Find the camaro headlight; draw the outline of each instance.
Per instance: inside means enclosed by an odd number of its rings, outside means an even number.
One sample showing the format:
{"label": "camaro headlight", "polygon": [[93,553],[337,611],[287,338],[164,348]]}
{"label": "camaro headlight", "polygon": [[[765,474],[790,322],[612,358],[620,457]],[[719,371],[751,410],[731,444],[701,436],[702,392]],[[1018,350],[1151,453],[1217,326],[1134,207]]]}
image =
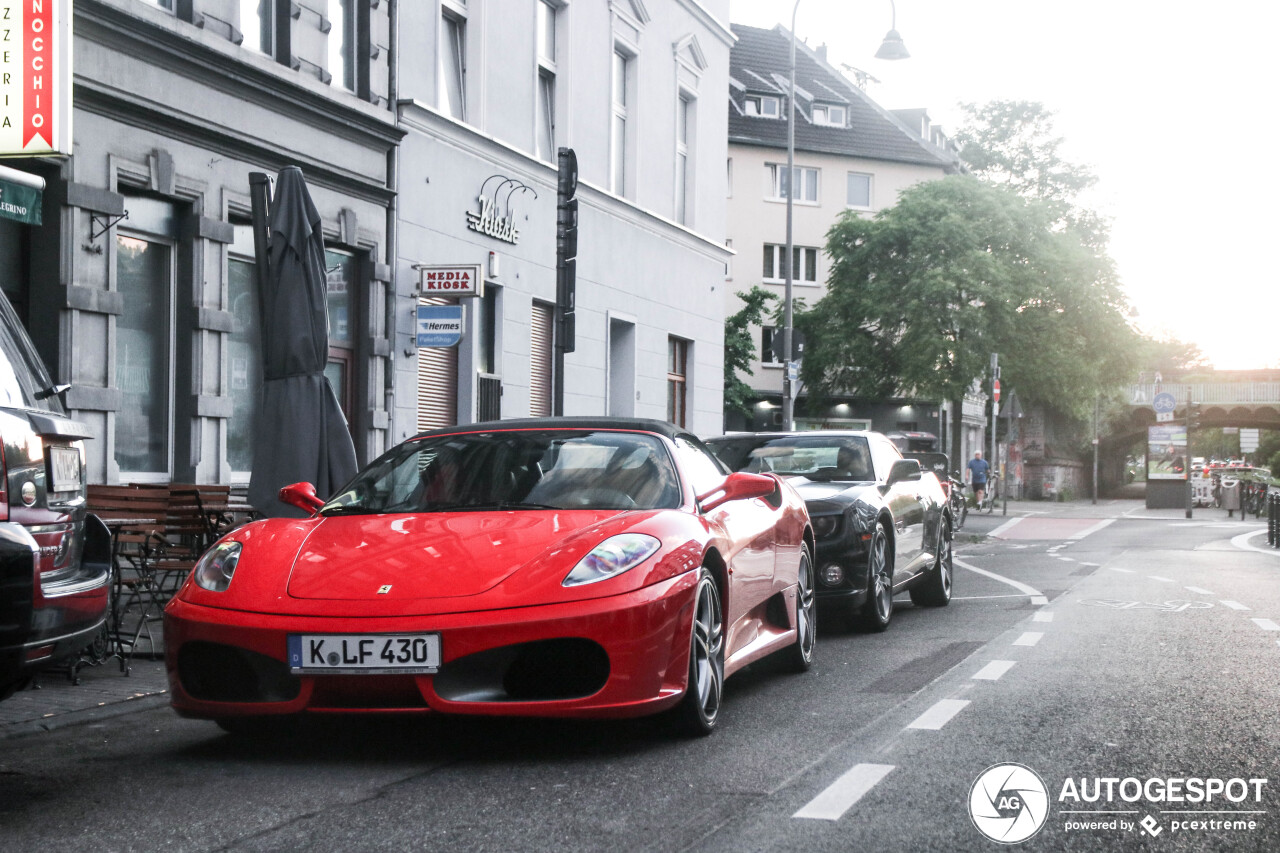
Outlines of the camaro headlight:
{"label": "camaro headlight", "polygon": [[580,561],[561,583],[566,587],[593,583],[619,575],[644,562],[660,548],[661,542],[656,538],[648,535],[631,533],[613,536],[598,545]]}
{"label": "camaro headlight", "polygon": [[816,516],[812,518],[814,533],[817,538],[822,539],[828,538],[833,536],[839,531],[840,515],[828,515],[826,516]]}
{"label": "camaro headlight", "polygon": [[239,542],[232,541],[217,543],[199,559],[193,571],[194,581],[204,589],[215,592],[225,591],[229,585],[241,554],[242,547]]}

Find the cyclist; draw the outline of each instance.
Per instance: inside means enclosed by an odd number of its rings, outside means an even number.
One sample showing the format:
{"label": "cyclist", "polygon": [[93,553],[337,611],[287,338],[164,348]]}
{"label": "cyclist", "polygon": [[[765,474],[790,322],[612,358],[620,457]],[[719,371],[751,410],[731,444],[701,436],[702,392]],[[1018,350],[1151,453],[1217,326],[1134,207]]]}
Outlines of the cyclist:
{"label": "cyclist", "polygon": [[974,493],[976,507],[981,507],[986,489],[990,466],[982,457],[982,450],[976,450],[973,458],[968,463],[966,473],[969,482]]}

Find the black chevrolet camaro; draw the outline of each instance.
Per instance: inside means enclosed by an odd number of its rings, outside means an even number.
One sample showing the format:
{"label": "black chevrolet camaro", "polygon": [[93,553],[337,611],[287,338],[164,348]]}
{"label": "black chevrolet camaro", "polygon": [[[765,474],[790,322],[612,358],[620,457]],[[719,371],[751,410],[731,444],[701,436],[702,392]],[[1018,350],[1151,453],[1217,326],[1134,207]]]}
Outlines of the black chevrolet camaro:
{"label": "black chevrolet camaro", "polygon": [[810,432],[735,434],[708,439],[706,443],[732,470],[771,473],[786,477],[806,502],[817,538],[818,602],[822,610],[839,614],[846,622],[875,631],[883,631],[892,619],[894,595],[908,590],[914,605],[943,607],[950,601],[952,584],[952,522],[945,495],[936,476],[902,454],[883,434],[865,431],[814,431]]}

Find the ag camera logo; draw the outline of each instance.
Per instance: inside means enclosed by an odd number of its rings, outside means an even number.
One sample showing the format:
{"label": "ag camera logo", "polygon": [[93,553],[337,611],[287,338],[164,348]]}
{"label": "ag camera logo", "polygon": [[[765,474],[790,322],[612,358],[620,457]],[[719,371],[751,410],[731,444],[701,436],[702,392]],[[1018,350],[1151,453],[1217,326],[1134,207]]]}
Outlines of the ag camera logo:
{"label": "ag camera logo", "polygon": [[1046,785],[1037,773],[1024,765],[1013,763],[1004,763],[991,766],[978,776],[970,790],[968,806],[971,819],[978,831],[991,840],[1006,844],[1020,843],[1034,836],[1046,823],[1049,811],[1049,799]]}

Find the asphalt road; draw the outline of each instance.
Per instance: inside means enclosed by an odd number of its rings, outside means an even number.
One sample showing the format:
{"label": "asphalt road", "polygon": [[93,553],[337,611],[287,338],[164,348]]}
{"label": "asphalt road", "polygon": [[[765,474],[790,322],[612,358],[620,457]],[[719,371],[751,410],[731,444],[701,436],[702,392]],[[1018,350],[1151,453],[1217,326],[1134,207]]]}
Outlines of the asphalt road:
{"label": "asphalt road", "polygon": [[[283,741],[249,742],[159,708],[0,742],[0,850],[481,850],[934,851],[1000,849],[978,827],[1009,840],[1041,825],[1019,848],[1030,850],[1280,850],[1279,729],[1280,556],[1244,550],[1231,540],[1260,526],[1213,518],[1194,521],[1081,518],[971,516],[957,551],[955,601],[946,609],[915,609],[904,596],[889,631],[880,635],[821,632],[815,667],[801,676],[761,663],[729,680],[721,727],[710,739],[678,739],[653,720],[612,723],[511,722],[462,719],[321,720]],[[1015,769],[985,770],[1001,764],[1023,764],[1044,786]]]}

